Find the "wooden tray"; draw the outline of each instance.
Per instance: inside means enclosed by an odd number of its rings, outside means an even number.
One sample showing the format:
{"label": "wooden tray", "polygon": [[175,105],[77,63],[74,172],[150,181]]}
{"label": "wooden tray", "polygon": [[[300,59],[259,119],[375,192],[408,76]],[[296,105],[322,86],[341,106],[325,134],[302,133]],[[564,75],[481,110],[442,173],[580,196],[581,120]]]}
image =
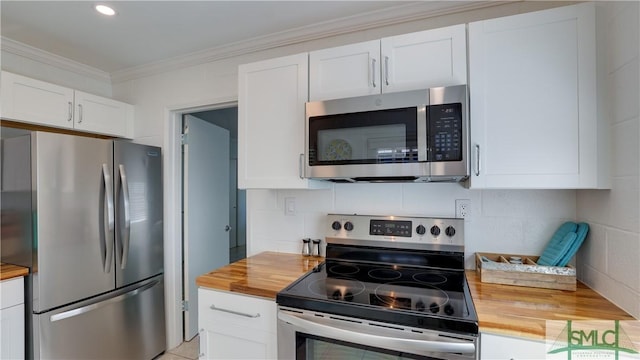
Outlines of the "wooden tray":
{"label": "wooden tray", "polygon": [[[576,269],[571,266],[562,267],[537,265],[538,256],[511,254],[483,253],[478,252],[476,255],[476,267],[480,274],[481,282],[493,283],[509,285],[555,289],[576,291]],[[519,256],[522,260],[522,264],[513,264],[508,261],[512,256]],[[491,262],[482,262],[482,257],[488,258]]]}

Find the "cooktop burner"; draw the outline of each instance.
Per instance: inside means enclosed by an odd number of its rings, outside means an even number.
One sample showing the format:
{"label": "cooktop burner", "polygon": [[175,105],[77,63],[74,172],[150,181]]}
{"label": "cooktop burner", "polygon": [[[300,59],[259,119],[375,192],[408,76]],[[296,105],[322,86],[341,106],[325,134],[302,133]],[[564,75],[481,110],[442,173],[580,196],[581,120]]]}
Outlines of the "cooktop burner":
{"label": "cooktop burner", "polygon": [[[277,304],[283,306],[421,328],[447,330],[464,334],[478,334],[478,322],[464,273],[464,248],[455,244],[445,247],[425,245],[417,242],[409,246],[395,242],[393,238],[373,243],[371,239],[353,238],[347,234],[327,239],[326,261],[277,294]],[[380,218],[372,222],[370,233],[375,234],[380,233],[380,228],[394,228]],[[454,234],[453,225],[445,224],[450,228],[449,233]],[[403,236],[408,230],[403,227]],[[408,222],[402,218],[403,226]],[[353,219],[356,224],[361,219]],[[349,228],[357,227],[352,224]]]}

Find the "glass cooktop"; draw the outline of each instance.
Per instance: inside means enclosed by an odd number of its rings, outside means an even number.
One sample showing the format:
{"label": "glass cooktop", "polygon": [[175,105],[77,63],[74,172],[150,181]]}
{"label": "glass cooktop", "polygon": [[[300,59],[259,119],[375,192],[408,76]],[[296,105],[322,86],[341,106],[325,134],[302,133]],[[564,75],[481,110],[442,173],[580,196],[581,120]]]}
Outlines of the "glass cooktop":
{"label": "glass cooktop", "polygon": [[443,269],[428,267],[345,261],[328,259],[285,289],[276,296],[279,305],[311,310],[423,328],[442,329],[464,333],[478,334],[477,318],[471,299],[463,270]]}

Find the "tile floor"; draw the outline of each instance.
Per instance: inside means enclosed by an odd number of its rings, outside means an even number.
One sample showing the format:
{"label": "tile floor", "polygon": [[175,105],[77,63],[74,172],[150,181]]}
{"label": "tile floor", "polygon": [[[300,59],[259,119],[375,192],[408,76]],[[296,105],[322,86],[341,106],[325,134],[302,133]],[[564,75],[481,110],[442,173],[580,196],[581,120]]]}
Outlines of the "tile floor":
{"label": "tile floor", "polygon": [[156,358],[155,360],[194,360],[198,359],[199,351],[199,337],[197,336],[192,339],[193,340],[183,342],[182,344],[175,348],[167,351],[162,355]]}

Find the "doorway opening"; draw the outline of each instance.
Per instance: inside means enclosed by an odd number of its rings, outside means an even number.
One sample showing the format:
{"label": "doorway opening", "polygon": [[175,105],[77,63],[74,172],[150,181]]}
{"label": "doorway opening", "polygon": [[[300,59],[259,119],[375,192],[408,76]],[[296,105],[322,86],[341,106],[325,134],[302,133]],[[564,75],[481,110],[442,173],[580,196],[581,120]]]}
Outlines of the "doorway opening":
{"label": "doorway opening", "polygon": [[196,278],[205,273],[246,257],[246,203],[245,191],[237,189],[237,105],[202,111],[183,113],[181,118],[182,142],[182,277],[183,340],[190,340],[198,334],[197,322],[198,310]]}

